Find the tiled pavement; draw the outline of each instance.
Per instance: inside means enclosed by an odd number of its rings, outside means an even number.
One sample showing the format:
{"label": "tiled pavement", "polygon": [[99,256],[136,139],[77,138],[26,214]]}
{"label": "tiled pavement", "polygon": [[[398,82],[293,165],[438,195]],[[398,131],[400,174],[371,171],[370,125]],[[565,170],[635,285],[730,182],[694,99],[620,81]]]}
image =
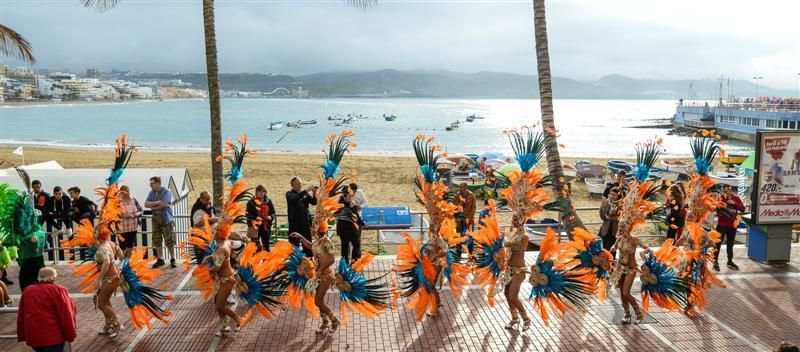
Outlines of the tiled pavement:
{"label": "tiled pavement", "polygon": [[[306,312],[289,309],[270,321],[255,317],[242,331],[224,339],[212,337],[217,325],[217,318],[210,303],[204,303],[182,269],[167,269],[162,279],[177,296],[169,307],[173,312],[169,326],[156,321],[153,330],[137,332],[130,325],[121,296],[115,297],[113,303],[126,327],[125,333],[115,341],[96,336],[95,330],[102,324],[102,314],[94,309],[90,295],[73,295],[78,307],[79,337],[73,345],[73,351],[308,351],[326,350],[347,351],[601,351],[769,351],[782,341],[800,343],[800,247],[793,246],[791,263],[783,266],[766,266],[744,258],[744,247],[736,250],[741,270],[737,272],[722,268],[728,289],[713,288],[708,295],[710,301],[707,311],[694,318],[653,308],[646,323],[639,326],[620,326],[621,310],[616,293],[611,293],[607,302],[596,301],[586,312],[568,314],[564,320],[552,319],[548,327],[535,318],[531,330],[524,334],[507,331],[502,327],[511,318],[501,297],[494,309],[487,306],[484,292],[478,287],[470,287],[457,302],[449,292],[443,294],[444,307],[438,318],[415,322],[412,314],[401,306],[399,310],[387,312],[377,319],[368,319],[352,315],[349,324],[327,338],[312,332],[318,321],[312,321]],[[77,294],[77,281],[67,266],[59,266],[60,282]],[[381,258],[367,268],[368,277],[389,270],[394,261],[390,258]],[[0,335],[14,332],[14,314],[1,314],[0,319]],[[26,347],[12,340],[0,340],[0,351],[26,351]],[[329,293],[328,302],[338,314],[339,305],[333,293]],[[17,268],[9,268],[9,274],[15,279]],[[11,286],[12,294],[18,295],[18,285]]]}

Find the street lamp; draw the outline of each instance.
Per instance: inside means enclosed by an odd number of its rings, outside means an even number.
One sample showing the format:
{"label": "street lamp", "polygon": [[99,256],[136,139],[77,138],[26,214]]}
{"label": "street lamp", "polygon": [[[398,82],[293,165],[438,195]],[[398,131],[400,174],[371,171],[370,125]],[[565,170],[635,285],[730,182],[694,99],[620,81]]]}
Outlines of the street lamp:
{"label": "street lamp", "polygon": [[761,76],[754,76],[753,78],[755,81],[755,95],[757,99],[759,96],[758,90],[759,88],[759,80],[763,79],[765,77]]}
{"label": "street lamp", "polygon": [[758,98],[759,96],[758,94],[759,82],[757,82],[765,77],[759,76],[754,76],[753,78],[755,81],[755,97]]}

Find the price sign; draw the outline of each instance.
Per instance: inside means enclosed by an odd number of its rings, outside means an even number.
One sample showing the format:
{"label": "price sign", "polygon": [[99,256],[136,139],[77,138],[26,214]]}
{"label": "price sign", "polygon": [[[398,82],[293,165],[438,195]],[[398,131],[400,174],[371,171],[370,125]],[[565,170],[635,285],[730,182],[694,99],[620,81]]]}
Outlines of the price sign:
{"label": "price sign", "polygon": [[759,224],[789,224],[800,223],[800,131],[785,131],[765,132],[759,131],[756,137],[756,185],[753,199],[755,220]]}

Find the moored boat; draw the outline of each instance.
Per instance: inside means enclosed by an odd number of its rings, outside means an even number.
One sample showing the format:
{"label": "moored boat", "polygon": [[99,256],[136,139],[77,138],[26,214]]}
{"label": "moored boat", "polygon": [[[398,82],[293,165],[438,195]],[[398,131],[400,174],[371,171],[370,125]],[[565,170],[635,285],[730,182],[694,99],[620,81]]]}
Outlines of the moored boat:
{"label": "moored boat", "polygon": [[598,194],[602,195],[605,191],[606,185],[605,179],[601,178],[597,178],[591,177],[593,178],[586,178],[585,180],[586,188],[590,195]]}
{"label": "moored boat", "polygon": [[607,166],[610,171],[616,174],[621,171],[625,171],[628,175],[632,172],[634,168],[632,164],[628,162],[620,160],[609,160]]}
{"label": "moored boat", "polygon": [[719,157],[720,162],[727,165],[738,165],[742,163],[747,159],[748,155],[742,155],[730,154],[732,155],[727,155],[723,157]]}
{"label": "moored boat", "polygon": [[395,121],[397,117],[393,114],[389,115],[383,114],[383,117],[385,121]]}
{"label": "moored boat", "polygon": [[716,173],[709,173],[709,177],[719,184],[724,184],[729,185],[734,188],[738,188],[740,184],[743,180],[743,178],[735,174],[724,172],[718,172]]}
{"label": "moored boat", "polygon": [[270,122],[268,128],[270,130],[277,130],[283,128],[285,125],[286,124],[282,121],[272,121],[274,122]]}
{"label": "moored boat", "polygon": [[299,121],[297,122],[301,125],[315,125],[319,122],[315,119],[311,120],[307,120]]}
{"label": "moored boat", "polygon": [[669,171],[674,172],[681,174],[690,174],[692,170],[693,166],[691,163],[685,161],[679,160],[662,160],[662,165],[665,169]]}

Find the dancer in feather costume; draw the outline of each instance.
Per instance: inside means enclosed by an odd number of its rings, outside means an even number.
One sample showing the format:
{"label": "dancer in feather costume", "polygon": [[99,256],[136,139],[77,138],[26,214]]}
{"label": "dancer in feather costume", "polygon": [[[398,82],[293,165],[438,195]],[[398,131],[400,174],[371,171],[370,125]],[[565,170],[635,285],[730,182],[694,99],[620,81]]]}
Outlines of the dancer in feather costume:
{"label": "dancer in feather costume", "polygon": [[[349,139],[355,135],[352,131],[345,130],[340,134],[332,134],[328,136],[326,143],[328,147],[326,154],[326,163],[321,167],[323,171],[320,175],[320,186],[316,192],[317,205],[315,215],[311,230],[312,234],[312,241],[308,241],[299,233],[291,233],[290,238],[298,239],[305,247],[311,249],[313,253],[314,262],[312,267],[315,271],[310,287],[314,293],[314,304],[319,311],[322,321],[317,333],[331,333],[337,331],[341,321],[333,315],[332,311],[324,301],[325,296],[329,289],[337,282],[336,277],[331,267],[335,262],[333,244],[328,235],[329,220],[348,221],[355,222],[355,214],[339,211],[344,207],[340,200],[347,187],[343,186],[346,180],[345,176],[335,179],[340,170],[340,165],[344,155],[357,145]],[[305,291],[301,294],[307,295],[309,291]]]}
{"label": "dancer in feather costume", "polygon": [[580,267],[588,269],[594,275],[593,286],[597,287],[596,293],[601,300],[605,300],[607,295],[608,281],[610,278],[612,269],[613,257],[610,251],[604,249],[602,239],[596,237],[584,229],[580,228],[576,228],[573,232],[573,239],[566,243],[561,257],[563,258],[565,266],[570,267]]}
{"label": "dancer in feather costume", "polygon": [[46,242],[44,233],[37,219],[30,179],[24,169],[15,168],[25,186],[25,190],[17,191],[10,188],[5,192],[8,198],[1,201],[4,209],[0,215],[0,231],[5,237],[0,245],[8,249],[1,251],[3,263],[7,260],[10,264],[11,257],[17,257],[20,264],[19,283],[21,289],[37,282],[38,271],[44,266],[43,254]]}
{"label": "dancer in feather costume", "polygon": [[[127,138],[124,134],[116,141],[115,162],[106,181],[107,186],[96,189],[96,193],[101,199],[103,204],[99,213],[97,224],[93,224],[88,220],[84,220],[79,225],[73,238],[62,242],[62,247],[87,247],[91,257],[87,263],[77,263],[75,274],[85,278],[79,283],[84,293],[96,291],[94,298],[95,304],[105,315],[105,325],[99,333],[114,338],[118,336],[123,327],[119,322],[110,301],[111,296],[121,287],[127,305],[130,311],[132,323],[136,329],[151,325],[150,318],[156,318],[166,323],[170,312],[163,309],[164,302],[173,298],[147,285],[155,282],[161,271],[149,268],[143,258],[146,251],[143,247],[133,252],[130,258],[126,258],[117,244],[111,241],[111,237],[119,234],[121,207],[118,181],[122,177],[135,148],[128,144]],[[117,265],[115,261],[123,257],[121,265]]]}
{"label": "dancer in feather costume", "polygon": [[634,180],[629,182],[630,192],[621,200],[620,218],[617,235],[617,239],[611,251],[617,250],[619,254],[619,259],[614,268],[614,276],[620,291],[620,296],[625,314],[622,323],[627,325],[632,322],[630,308],[632,305],[636,318],[633,323],[638,324],[643,320],[644,314],[636,300],[630,292],[637,273],[638,264],[636,258],[636,252],[637,248],[643,248],[646,254],[651,250],[646,246],[633,234],[633,230],[646,222],[648,216],[659,208],[658,204],[651,200],[657,189],[653,181],[648,180],[652,166],[663,150],[660,139],[636,144],[637,160]]}
{"label": "dancer in feather costume", "polygon": [[686,201],[688,206],[684,231],[678,243],[684,249],[684,261],[681,272],[683,277],[691,284],[691,290],[687,304],[684,308],[684,312],[691,315],[696,314],[695,308],[703,310],[705,303],[705,292],[713,285],[725,287],[723,283],[709,267],[715,255],[715,246],[720,240],[720,234],[712,228],[714,213],[717,209],[724,210],[725,206],[716,195],[718,188],[713,179],[707,176],[716,154],[725,154],[719,143],[719,136],[713,131],[702,130],[693,135],[690,143],[695,162],[695,172],[685,186],[686,192]]}
{"label": "dancer in feather costume", "polygon": [[415,181],[417,188],[416,195],[418,202],[425,207],[430,218],[429,225],[429,240],[423,244],[421,239],[416,243],[409,236],[399,250],[404,255],[398,255],[398,265],[393,269],[400,274],[400,296],[412,298],[408,306],[416,311],[416,319],[420,321],[426,312],[432,317],[436,316],[441,303],[439,293],[444,277],[457,300],[462,290],[468,283],[469,268],[465,265],[462,257],[463,245],[467,238],[456,231],[454,215],[461,209],[452,202],[454,196],[449,193],[446,185],[437,176],[436,171],[440,156],[441,146],[433,144],[434,137],[427,138],[423,135],[418,135],[412,142],[420,169],[419,175]]}
{"label": "dancer in feather costume", "polygon": [[[647,257],[643,251],[642,255],[645,259],[641,269],[641,286],[643,305],[643,310],[648,312],[650,299],[660,307],[673,311],[680,311],[686,306],[690,289],[688,281],[682,277],[677,269],[681,259],[681,251],[673,245],[673,240],[668,238],[656,252],[648,252]],[[637,322],[641,320],[637,312]]]}

